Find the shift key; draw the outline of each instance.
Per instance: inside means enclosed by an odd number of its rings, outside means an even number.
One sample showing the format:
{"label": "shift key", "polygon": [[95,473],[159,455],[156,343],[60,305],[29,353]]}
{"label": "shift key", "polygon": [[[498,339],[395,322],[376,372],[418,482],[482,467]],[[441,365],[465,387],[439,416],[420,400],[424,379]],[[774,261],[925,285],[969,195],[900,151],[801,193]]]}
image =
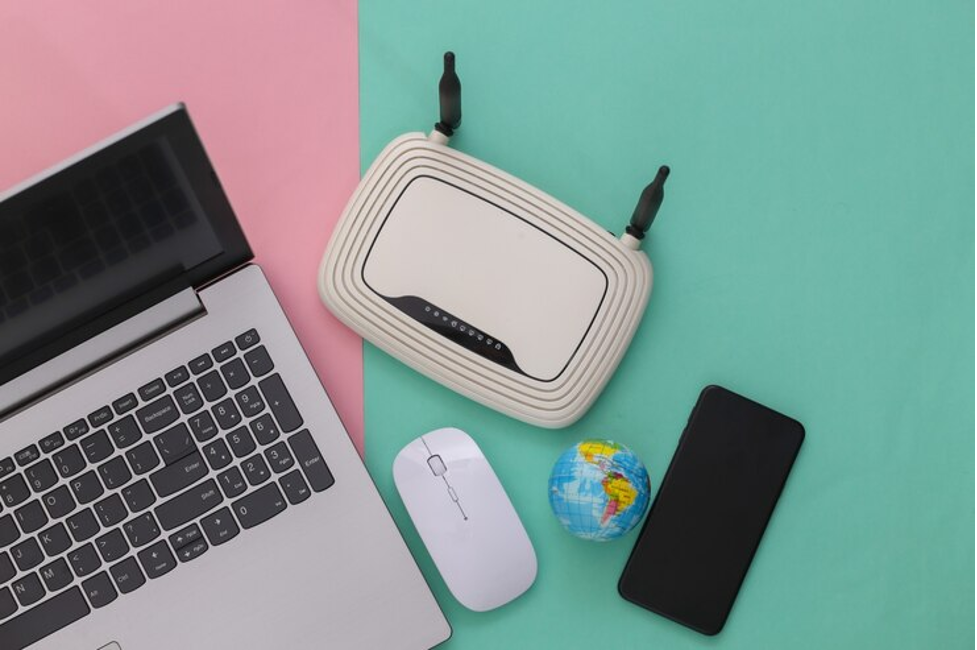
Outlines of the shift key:
{"label": "shift key", "polygon": [[223,497],[214,480],[210,479],[157,507],[155,513],[159,522],[164,529],[169,530],[182,526],[211,510],[223,501]]}
{"label": "shift key", "polygon": [[165,497],[175,493],[192,484],[205,476],[209,471],[200,453],[195,451],[172,464],[157,471],[150,475],[151,482],[161,497]]}

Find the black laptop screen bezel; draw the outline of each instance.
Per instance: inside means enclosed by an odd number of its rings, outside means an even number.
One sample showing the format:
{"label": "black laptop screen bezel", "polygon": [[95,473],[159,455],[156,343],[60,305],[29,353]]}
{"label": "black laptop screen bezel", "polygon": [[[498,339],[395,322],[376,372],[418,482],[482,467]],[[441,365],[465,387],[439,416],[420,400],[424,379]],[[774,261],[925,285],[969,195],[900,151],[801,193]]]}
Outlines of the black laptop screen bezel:
{"label": "black laptop screen bezel", "polygon": [[77,173],[80,167],[98,168],[135,140],[152,140],[164,136],[172,148],[191,184],[202,209],[223,251],[187,269],[175,269],[127,292],[92,310],[62,323],[43,335],[16,349],[0,362],[0,389],[10,381],[188,287],[198,288],[251,260],[253,254],[210,160],[183,104],[178,104],[144,126],[122,137],[114,136],[94,147],[89,155],[49,175],[43,175],[36,181],[0,202],[0,211],[16,210],[23,205],[29,204],[66,175]]}

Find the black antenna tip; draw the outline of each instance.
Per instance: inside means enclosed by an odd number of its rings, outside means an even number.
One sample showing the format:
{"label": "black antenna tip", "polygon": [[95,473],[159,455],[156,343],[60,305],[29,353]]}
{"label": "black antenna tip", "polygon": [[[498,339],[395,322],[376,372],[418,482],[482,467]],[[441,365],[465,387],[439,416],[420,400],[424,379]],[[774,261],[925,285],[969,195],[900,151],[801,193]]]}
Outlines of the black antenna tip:
{"label": "black antenna tip", "polygon": [[461,108],[461,85],[455,70],[455,54],[448,50],[444,55],[444,69],[439,85],[440,122],[435,125],[435,129],[449,137],[453,135],[454,131],[460,126],[462,113]]}
{"label": "black antenna tip", "polygon": [[635,208],[626,232],[639,240],[642,239],[654,220],[660,208],[664,198],[664,186],[671,169],[664,164],[659,169],[654,179],[644,189]]}

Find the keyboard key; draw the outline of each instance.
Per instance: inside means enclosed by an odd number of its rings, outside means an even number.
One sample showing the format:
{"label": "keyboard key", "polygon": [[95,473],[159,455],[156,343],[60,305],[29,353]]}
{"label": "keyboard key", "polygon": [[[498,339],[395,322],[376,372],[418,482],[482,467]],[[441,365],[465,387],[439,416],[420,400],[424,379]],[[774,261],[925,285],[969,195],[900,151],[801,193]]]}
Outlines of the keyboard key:
{"label": "keyboard key", "polygon": [[122,527],[132,547],[137,548],[145,545],[159,537],[161,532],[155,518],[152,513],[148,512],[128,521]]}
{"label": "keyboard key", "polygon": [[230,361],[220,367],[221,374],[229,387],[233,390],[240,388],[247,384],[250,379],[250,377],[243,361],[239,358]]}
{"label": "keyboard key", "polygon": [[259,382],[259,386],[263,395],[282,431],[288,433],[296,429],[302,425],[303,421],[294,404],[279,374],[274,374]]}
{"label": "keyboard key", "polygon": [[62,478],[68,478],[75,475],[85,467],[86,463],[81,451],[77,445],[73,445],[55,453],[54,458],[55,467]]}
{"label": "keyboard key", "polygon": [[66,561],[62,558],[59,558],[40,569],[40,574],[48,591],[55,592],[63,588],[72,582],[74,577]]}
{"label": "keyboard key", "polygon": [[142,479],[122,490],[122,495],[130,511],[134,513],[138,512],[147,508],[155,502],[156,498],[149,484],[146,479]]}
{"label": "keyboard key", "polygon": [[219,470],[224,468],[231,462],[232,458],[231,454],[226,444],[223,440],[219,439],[207,445],[203,449],[203,453],[211,467],[215,470]]}
{"label": "keyboard key", "polygon": [[0,553],[0,585],[4,584],[16,575],[17,571],[8,553]]}
{"label": "keyboard key", "polygon": [[260,337],[255,329],[250,329],[235,338],[235,342],[238,348],[243,351],[251,347],[260,341]]}
{"label": "keyboard key", "polygon": [[275,440],[279,437],[280,433],[277,425],[272,418],[271,414],[266,414],[249,423],[251,430],[258,442],[263,445],[267,445]]}
{"label": "keyboard key", "polygon": [[131,445],[138,441],[142,434],[133,416],[129,415],[109,425],[107,429],[115,444],[120,450]]}
{"label": "keyboard key", "polygon": [[241,458],[253,452],[256,448],[254,440],[247,428],[242,426],[227,434],[226,439],[232,451],[236,457]]}
{"label": "keyboard key", "polygon": [[258,485],[262,483],[270,477],[270,472],[264,459],[260,454],[256,454],[241,463],[245,475],[248,481],[251,485]]}
{"label": "keyboard key", "polygon": [[200,453],[196,452],[184,457],[172,465],[168,466],[153,473],[149,478],[161,497],[166,497],[180,491],[206,476],[209,471]]}
{"label": "keyboard key", "polygon": [[[65,441],[63,434],[57,431],[41,439],[40,444],[41,451],[45,453],[49,453],[63,446]],[[2,471],[0,471],[0,476],[2,476]]]}
{"label": "keyboard key", "polygon": [[89,600],[93,608],[100,608],[114,601],[117,597],[117,593],[112,581],[108,574],[103,571],[88,579],[82,583],[82,588]]}
{"label": "keyboard key", "polygon": [[11,556],[15,562],[20,571],[26,571],[37,566],[43,561],[44,557],[41,549],[37,542],[34,538],[28,538],[13,547],[10,552]]}
{"label": "keyboard key", "polygon": [[131,467],[135,474],[140,475],[150,471],[160,464],[160,460],[151,441],[147,440],[126,452],[126,457]]}
{"label": "keyboard key", "polygon": [[264,454],[273,472],[277,474],[285,471],[291,468],[294,464],[294,460],[284,441],[282,441],[265,450]]}
{"label": "keyboard key", "polygon": [[126,509],[126,505],[122,502],[122,498],[117,494],[111,494],[97,502],[92,506],[99,521],[107,528],[115,525],[124,519],[129,513]]}
{"label": "keyboard key", "polygon": [[81,511],[67,518],[66,523],[69,531],[76,542],[83,542],[93,537],[99,532],[100,528],[92,509],[88,508]]}
{"label": "keyboard key", "polygon": [[209,401],[215,401],[221,398],[227,393],[227,389],[218,371],[214,370],[199,378],[197,383],[204,397]]}
{"label": "keyboard key", "polygon": [[17,452],[14,456],[16,463],[21,466],[24,466],[33,462],[40,457],[40,453],[36,445],[33,444]]}
{"label": "keyboard key", "polygon": [[39,538],[45,553],[48,557],[54,557],[62,553],[70,548],[72,542],[64,525],[60,521],[39,534]]}
{"label": "keyboard key", "polygon": [[127,594],[142,586],[146,581],[139,567],[135,557],[130,557],[115,565],[110,568],[110,573],[120,593]]}
{"label": "keyboard key", "polygon": [[98,471],[105,486],[111,490],[120,488],[131,480],[132,476],[128,466],[125,461],[120,455],[98,467]]}
{"label": "keyboard key", "polygon": [[192,382],[179,388],[174,392],[174,396],[181,411],[185,414],[190,414],[203,407],[204,403],[202,398],[197,388]]}
{"label": "keyboard key", "polygon": [[92,502],[103,494],[104,490],[94,470],[91,470],[73,479],[70,483],[71,488],[78,503],[85,504]]}
{"label": "keyboard key", "polygon": [[188,562],[198,557],[208,550],[209,547],[204,539],[201,539],[188,544],[176,550],[177,558],[183,563]]}
{"label": "keyboard key", "polygon": [[217,546],[231,540],[239,533],[239,529],[229,509],[225,507],[210,515],[204,518],[200,522],[209,543],[213,546]]}
{"label": "keyboard key", "polygon": [[[0,588],[0,621],[14,613],[18,607],[13,595],[8,587]],[[0,640],[4,637],[0,636]]]}
{"label": "keyboard key", "polygon": [[0,518],[0,548],[7,546],[17,540],[20,536],[20,532],[14,520],[12,515],[6,515]]}
{"label": "keyboard key", "polygon": [[270,483],[233,503],[233,510],[244,529],[248,529],[258,525],[270,519],[285,509],[286,505],[285,499],[276,483]]}
{"label": "keyboard key", "polygon": [[213,362],[209,355],[206,353],[190,361],[189,368],[194,375],[198,375],[203,372],[209,369],[213,366]]}
{"label": "keyboard key", "polygon": [[180,423],[166,431],[157,435],[154,440],[156,446],[165,465],[171,465],[196,450],[190,431],[185,423]]}
{"label": "keyboard key", "polygon": [[177,550],[188,544],[192,543],[202,538],[202,533],[196,524],[192,524],[169,536],[169,540],[172,547]]}
{"label": "keyboard key", "polygon": [[82,546],[68,554],[68,559],[75,574],[79,577],[84,577],[92,573],[101,566],[101,562],[94,548],[93,544],[89,543]]}
{"label": "keyboard key", "polygon": [[300,470],[296,469],[281,477],[279,482],[290,504],[294,505],[302,502],[308,498],[311,494],[308,486]]}
{"label": "keyboard key", "polygon": [[215,481],[210,479],[155,508],[155,512],[161,526],[166,530],[171,530],[184,525],[215,507],[223,501],[223,497],[218,489]]}
{"label": "keyboard key", "polygon": [[102,558],[106,563],[110,563],[124,556],[128,552],[129,547],[123,534],[119,529],[114,529],[109,532],[99,537],[95,541],[95,545]]}
{"label": "keyboard key", "polygon": [[165,380],[168,386],[172,388],[178,386],[189,379],[190,375],[186,366],[180,366],[165,374]]}
{"label": "keyboard key", "polygon": [[104,430],[100,430],[84,438],[79,443],[83,452],[90,463],[95,464],[100,462],[109,457],[114,451],[112,443]]}
{"label": "keyboard key", "polygon": [[49,516],[53,519],[57,519],[66,515],[73,511],[76,505],[74,500],[67,486],[63,485],[42,496],[42,500],[48,512]]}
{"label": "keyboard key", "polygon": [[211,351],[215,360],[220,363],[234,356],[235,352],[234,346],[229,340]]}
{"label": "keyboard key", "polygon": [[19,508],[15,512],[15,516],[23,532],[27,534],[32,533],[40,529],[48,523],[48,519],[43,508],[38,500],[34,500]]}
{"label": "keyboard key", "polygon": [[129,393],[112,402],[112,407],[116,414],[120,416],[135,408],[138,404],[138,401],[136,397],[133,393]]}
{"label": "keyboard key", "polygon": [[244,355],[245,361],[253,377],[261,377],[274,369],[274,365],[264,346],[261,346],[249,352]]}
{"label": "keyboard key", "polygon": [[138,553],[139,561],[143,568],[147,577],[151,579],[157,578],[167,573],[176,567],[176,561],[168,546],[165,541],[161,541]]}
{"label": "keyboard key", "polygon": [[16,468],[15,464],[12,457],[8,457],[0,460],[0,479],[14,472]]}
{"label": "keyboard key", "polygon": [[218,475],[218,481],[226,497],[231,498],[238,496],[246,490],[247,484],[243,476],[237,467],[232,467]]}
{"label": "keyboard key", "polygon": [[88,422],[93,428],[97,428],[106,424],[114,417],[111,409],[107,404],[88,415]]}
{"label": "keyboard key", "polygon": [[250,386],[235,395],[235,400],[240,408],[244,416],[248,418],[256,416],[264,409],[265,405],[256,386]]}
{"label": "keyboard key", "polygon": [[89,428],[87,423],[84,419],[80,419],[66,426],[63,431],[68,440],[74,440],[89,432]]}
{"label": "keyboard key", "polygon": [[24,648],[86,616],[91,611],[79,588],[74,587],[7,621],[0,625],[0,639],[5,647]]}
{"label": "keyboard key", "polygon": [[217,422],[221,429],[230,429],[238,425],[241,421],[241,415],[232,398],[227,398],[213,407],[212,412]]}
{"label": "keyboard key", "polygon": [[334,483],[334,479],[308,430],[304,430],[292,436],[289,440],[293,453],[314,491],[321,492],[328,488]]}
{"label": "keyboard key", "polygon": [[167,427],[178,419],[179,413],[172,397],[168,395],[164,396],[137,411],[136,416],[142,427],[147,434],[153,434]]}
{"label": "keyboard key", "polygon": [[142,400],[148,402],[158,397],[164,393],[166,388],[162,379],[158,378],[139,388],[137,392]]}
{"label": "keyboard key", "polygon": [[188,419],[191,430],[195,438],[200,442],[205,442],[217,435],[218,429],[209,412],[204,411]]}
{"label": "keyboard key", "polygon": [[37,602],[43,598],[45,592],[40,580],[36,573],[32,573],[11,584],[12,589],[20,604],[25,607],[29,606]]}
{"label": "keyboard key", "polygon": [[24,479],[21,475],[17,474],[0,483],[0,499],[5,506],[10,507],[18,505],[27,499],[30,495],[29,489]]}
{"label": "keyboard key", "polygon": [[45,458],[39,462],[29,467],[25,472],[29,484],[34,491],[39,493],[48,489],[57,483],[58,479],[54,467],[49,459]]}

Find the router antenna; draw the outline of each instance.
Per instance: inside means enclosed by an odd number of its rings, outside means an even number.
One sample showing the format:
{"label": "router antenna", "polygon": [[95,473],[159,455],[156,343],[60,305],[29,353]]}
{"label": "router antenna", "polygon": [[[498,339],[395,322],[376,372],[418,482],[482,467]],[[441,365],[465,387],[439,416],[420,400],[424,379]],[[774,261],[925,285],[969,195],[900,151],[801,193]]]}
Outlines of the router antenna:
{"label": "router antenna", "polygon": [[652,224],[664,199],[664,184],[670,172],[669,167],[663,165],[659,169],[654,179],[643,191],[635,208],[629,224],[626,228],[626,233],[635,239],[635,244],[638,244]]}
{"label": "router antenna", "polygon": [[435,129],[446,137],[451,137],[456,129],[460,126],[462,117],[461,108],[461,83],[455,71],[455,54],[449,51],[444,54],[444,70],[439,83],[440,123],[435,124]]}

